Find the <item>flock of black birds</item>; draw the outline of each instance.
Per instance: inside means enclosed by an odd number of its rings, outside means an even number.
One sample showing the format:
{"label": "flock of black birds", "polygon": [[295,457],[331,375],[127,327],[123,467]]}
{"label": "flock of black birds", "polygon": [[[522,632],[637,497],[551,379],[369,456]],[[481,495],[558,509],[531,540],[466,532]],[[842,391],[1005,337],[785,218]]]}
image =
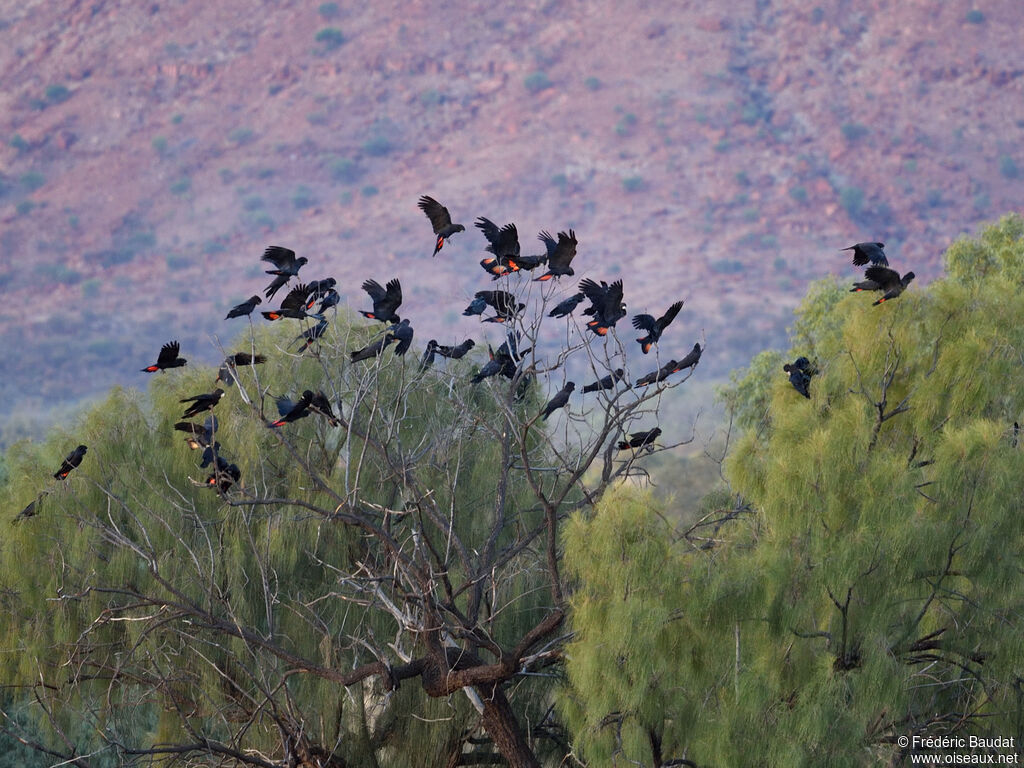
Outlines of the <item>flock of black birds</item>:
{"label": "flock of black birds", "polygon": [[[877,306],[902,294],[916,275],[911,270],[901,277],[898,272],[889,268],[889,263],[884,251],[884,242],[861,242],[843,249],[853,251],[852,262],[854,266],[867,266],[865,270],[865,279],[854,283],[849,292],[873,291],[882,291],[882,297],[873,302],[873,306]],[[783,369],[788,375],[792,386],[804,397],[810,399],[809,387],[812,377],[818,373],[818,368],[802,355],[792,363],[784,364]]]}
{"label": "flock of black birds", "polygon": [[[282,246],[268,246],[261,258],[273,280],[263,293],[269,301],[295,277],[297,283],[287,292],[278,309],[260,312],[269,322],[287,318],[317,322],[300,333],[291,352],[301,354],[315,345],[329,326],[325,311],[340,304],[334,277],[298,284],[299,271],[309,260]],[[538,235],[546,253],[522,256],[516,224],[510,223],[500,227],[483,216],[474,223],[487,240],[487,255],[479,264],[494,279],[547,267],[537,282],[572,276],[578,242],[574,230],[560,231],[555,238],[544,230]],[[174,429],[185,433],[190,449],[203,450],[200,468],[213,467],[203,484],[224,493],[241,480],[240,468],[226,459],[216,438],[218,426],[212,412],[226,392],[221,387],[179,400],[188,404]],[[383,285],[369,278],[361,286],[372,302],[372,311],[360,310],[361,316],[385,324],[383,337],[349,354],[352,363],[379,357],[394,342],[393,354],[402,357],[410,347],[415,333],[409,319],[397,315],[403,299],[400,281],[395,277]],[[587,278],[578,282],[578,291],[556,304],[547,316],[554,318],[568,317],[585,301],[586,330],[602,338],[627,314],[621,279],[608,283]],[[880,291],[884,294],[873,305],[898,297],[914,277],[913,271],[901,276],[889,267],[881,242],[864,242],[842,250],[853,250],[853,265],[866,267],[864,280],[853,284],[852,291]],[[481,317],[481,322],[513,325],[527,307],[509,290],[479,290],[462,315]],[[279,417],[265,425],[274,430],[316,413],[335,426],[341,424],[324,392],[306,389],[296,402],[284,395],[275,399]],[[488,345],[488,359],[470,379],[474,385],[498,374],[514,381],[529,350],[519,348],[521,334],[507,329],[505,341],[495,350]],[[466,230],[462,224],[453,223],[448,209],[426,194],[417,203],[430,222],[436,239],[432,256],[436,256],[453,235]],[[642,313],[632,317],[632,326],[645,334],[636,340],[646,356],[684,306],[681,300],[672,304],[660,317]],[[704,349],[696,342],[688,354],[638,378],[633,386],[641,387],[663,381],[673,374],[697,365]],[[428,342],[420,362],[420,372],[432,366],[437,356],[458,360],[476,346],[472,338],[455,345],[442,345],[433,339]],[[232,387],[239,367],[265,363],[265,356],[238,351],[224,359],[215,382]],[[783,366],[795,390],[809,399],[809,384],[817,370],[805,356]],[[150,373],[186,366],[177,340],[162,346],[155,363],[140,370]],[[617,449],[636,451],[651,448],[663,431],[656,426],[617,442]],[[543,421],[568,404],[577,384],[569,380],[543,407],[539,416]],[[613,389],[627,377],[623,369],[619,368],[582,388],[583,394]],[[88,448],[81,444],[68,454],[54,478],[62,482],[80,465]],[[250,317],[262,300],[258,294],[230,309],[224,319]],[[15,517],[15,522],[37,514],[37,503],[51,491],[45,489]],[[203,424],[186,420],[208,414]],[[484,317],[489,308],[495,314]]]}

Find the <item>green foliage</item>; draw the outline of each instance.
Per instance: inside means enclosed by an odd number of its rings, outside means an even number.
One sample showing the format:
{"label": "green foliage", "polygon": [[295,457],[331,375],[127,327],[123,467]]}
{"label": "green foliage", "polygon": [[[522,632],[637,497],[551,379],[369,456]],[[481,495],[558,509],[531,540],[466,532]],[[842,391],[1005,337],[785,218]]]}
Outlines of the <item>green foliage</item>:
{"label": "green foliage", "polygon": [[966,13],[965,19],[968,23],[975,24],[982,24],[985,20],[985,16],[983,12],[977,9],[972,9]]}
{"label": "green foliage", "polygon": [[[740,501],[719,495],[706,512],[712,517],[673,541],[651,500],[626,490],[602,503],[592,520],[576,520],[567,534],[566,562],[579,583],[573,606],[577,638],[568,656],[569,687],[562,705],[584,757],[596,764],[651,764],[655,744],[667,759],[685,757],[699,765],[865,766],[899,764],[907,757],[896,744],[900,736],[1021,737],[1024,712],[1018,687],[1024,665],[1024,593],[1018,554],[1024,543],[1024,519],[1019,487],[1024,455],[1011,425],[1024,419],[1024,388],[1018,387],[1024,334],[1024,218],[1011,216],[948,249],[945,277],[880,306],[829,281],[814,284],[797,316],[788,353],[764,352],[723,393],[740,433],[725,463],[726,476]],[[808,401],[794,391],[780,365],[802,354],[817,366]]]}
{"label": "green foliage", "polygon": [[595,76],[588,76],[584,81],[584,85],[588,90],[593,92],[598,90],[602,87],[602,83],[600,79]]}
{"label": "green foliage", "polygon": [[[45,489],[35,516],[9,527],[0,541],[0,649],[0,679],[8,683],[50,681],[44,689],[61,728],[77,727],[79,754],[102,747],[101,732],[130,744],[193,742],[184,725],[210,738],[228,740],[242,719],[246,749],[280,755],[281,734],[273,719],[252,707],[270,692],[300,721],[306,737],[335,750],[347,765],[414,766],[443,765],[480,718],[464,695],[431,700],[414,680],[387,694],[379,677],[349,688],[297,670],[261,645],[264,641],[341,673],[378,659],[358,637],[412,654],[422,653],[421,635],[400,636],[402,627],[385,603],[404,599],[388,579],[355,588],[364,571],[388,555],[367,534],[379,525],[414,567],[421,547],[444,554],[454,533],[482,551],[493,534],[498,547],[543,524],[544,516],[520,472],[500,491],[509,521],[495,530],[495,467],[501,466],[504,413],[495,408],[496,386],[468,384],[468,362],[451,364],[457,375],[417,374],[417,361],[393,357],[349,366],[344,352],[368,342],[377,328],[351,327],[341,314],[321,343],[331,352],[322,358],[285,354],[294,345],[295,327],[264,327],[233,349],[258,349],[270,358],[256,369],[244,369],[215,410],[221,454],[242,468],[241,488],[223,497],[205,483],[209,472],[172,427],[182,414],[181,397],[211,390],[215,372],[195,364],[150,378],[148,393],[117,389],[65,430],[56,430],[42,443],[17,443],[5,455],[11,481],[0,487],[0,509],[18,511]],[[508,648],[550,608],[551,596],[527,552],[502,561],[487,595],[487,635]],[[276,413],[268,382],[275,394],[322,388],[347,421],[340,428],[314,416],[273,430],[264,421]],[[551,682],[523,677],[509,696],[530,723],[544,718]],[[90,449],[81,466],[63,483],[49,477],[69,450],[80,442]],[[439,528],[416,529],[424,488],[445,516]],[[532,395],[514,407],[516,429],[535,416],[539,405]],[[443,580],[473,579],[453,556]],[[347,498],[366,511],[357,526]],[[453,599],[458,609],[467,611],[468,589]],[[38,709],[35,726],[54,736]],[[253,633],[248,641],[231,634],[236,626]]]}

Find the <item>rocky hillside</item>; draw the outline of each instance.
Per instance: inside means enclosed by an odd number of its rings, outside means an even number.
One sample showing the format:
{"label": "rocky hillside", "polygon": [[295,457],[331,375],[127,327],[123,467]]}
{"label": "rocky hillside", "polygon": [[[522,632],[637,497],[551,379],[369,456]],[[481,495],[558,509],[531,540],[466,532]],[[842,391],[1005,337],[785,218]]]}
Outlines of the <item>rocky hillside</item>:
{"label": "rocky hillside", "polygon": [[62,3],[27,0],[0,11],[0,293],[0,341],[4,362],[0,407],[19,420],[50,419],[55,408],[120,383],[137,384],[160,343],[178,337],[190,358],[210,360],[243,326],[221,320],[228,308],[266,285],[258,259],[266,244],[285,244],[310,259],[304,277],[338,276],[347,297],[361,303],[360,281],[401,276],[418,337],[481,334],[479,325],[458,315],[468,296],[490,283],[477,264],[485,241],[471,226],[433,261],[430,227],[414,203],[424,192],[440,199],[468,226],[479,215],[517,224],[527,252],[541,252],[533,233],[574,227],[580,239],[577,275],[624,280],[630,311],[660,311],[677,297],[687,302],[671,333],[683,351],[704,333],[709,347],[704,376],[720,376],[765,344],[779,343],[791,309],[810,280],[832,273],[855,274],[838,249],[860,239],[884,240],[896,268],[912,267],[925,280],[939,274],[941,250],[959,233],[1020,205],[1024,126],[1024,7],[1016,0],[946,0],[835,0],[815,5],[794,0],[607,2],[536,0],[506,6],[469,0],[366,4],[241,0],[72,0]]}

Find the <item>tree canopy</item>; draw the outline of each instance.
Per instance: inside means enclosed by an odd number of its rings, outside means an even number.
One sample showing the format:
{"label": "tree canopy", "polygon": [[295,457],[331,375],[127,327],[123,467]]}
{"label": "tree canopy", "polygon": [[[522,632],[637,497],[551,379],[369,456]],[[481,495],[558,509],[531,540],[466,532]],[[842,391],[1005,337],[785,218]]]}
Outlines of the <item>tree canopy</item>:
{"label": "tree canopy", "polygon": [[[544,319],[553,290],[545,290],[535,314],[502,336],[512,350],[499,376],[480,382],[471,374],[490,363],[478,356],[426,366],[391,353],[353,363],[348,354],[380,336],[381,326],[356,325],[340,312],[311,351],[295,354],[294,327],[262,326],[240,342],[246,352],[267,355],[260,365],[239,365],[212,413],[216,462],[204,468],[175,423],[181,421],[182,398],[210,391],[216,371],[190,365],[154,375],[147,394],[122,388],[42,444],[18,443],[8,452],[7,506],[16,511],[35,499],[0,542],[0,648],[0,675],[10,694],[0,729],[60,761],[88,768],[119,761],[172,759],[257,766],[420,766],[558,762],[568,751],[567,737],[552,711],[553,666],[564,642],[565,589],[559,532],[565,517],[635,470],[636,459],[682,441],[676,436],[621,452],[616,443],[653,420],[661,393],[685,380],[693,369],[644,387],[611,386],[544,419],[546,400],[563,385],[565,358],[578,354],[598,379],[623,365],[624,349],[613,336],[588,343],[573,320]],[[300,403],[303,390],[325,396],[321,411],[289,422],[274,405],[280,395]],[[49,478],[62,456],[80,442],[89,452],[64,481]],[[538,344],[542,322],[554,325],[569,345],[547,356]],[[239,470],[225,485],[214,467],[223,460]]]}
{"label": "tree canopy", "polygon": [[[829,280],[814,286],[798,312],[789,353],[765,352],[723,393],[739,431],[724,464],[733,496],[719,495],[690,528],[672,535],[648,498],[606,496],[591,517],[578,513],[567,535],[567,567],[581,584],[573,599],[574,642],[567,651],[569,684],[562,706],[583,758],[595,764],[853,766],[887,764],[904,759],[910,749],[899,737],[947,736],[1024,737],[1024,587],[1018,554],[1024,535],[1019,481],[1024,465],[1016,425],[1024,415],[1024,298],[1024,219],[1012,216],[948,248],[945,277],[878,307]],[[782,361],[805,355],[816,369],[805,400],[782,372]]]}

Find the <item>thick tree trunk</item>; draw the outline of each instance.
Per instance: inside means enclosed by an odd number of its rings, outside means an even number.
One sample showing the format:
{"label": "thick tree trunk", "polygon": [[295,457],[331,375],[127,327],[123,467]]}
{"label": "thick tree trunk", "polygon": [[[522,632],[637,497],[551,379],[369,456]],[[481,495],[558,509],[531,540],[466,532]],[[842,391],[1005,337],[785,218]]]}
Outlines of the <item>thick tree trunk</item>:
{"label": "thick tree trunk", "polygon": [[498,684],[491,686],[478,686],[476,689],[482,700],[484,707],[481,722],[496,747],[508,761],[509,766],[513,768],[540,768],[540,764],[533,752],[508,701]]}

